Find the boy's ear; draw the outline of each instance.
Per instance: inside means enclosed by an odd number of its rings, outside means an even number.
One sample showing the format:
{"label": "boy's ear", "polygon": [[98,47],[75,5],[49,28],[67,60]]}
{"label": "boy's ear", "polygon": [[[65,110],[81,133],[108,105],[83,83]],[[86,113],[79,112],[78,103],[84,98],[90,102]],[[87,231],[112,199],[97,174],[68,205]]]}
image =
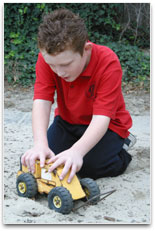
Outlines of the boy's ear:
{"label": "boy's ear", "polygon": [[85,51],[91,50],[92,48],[92,44],[90,42],[86,42],[84,48]]}

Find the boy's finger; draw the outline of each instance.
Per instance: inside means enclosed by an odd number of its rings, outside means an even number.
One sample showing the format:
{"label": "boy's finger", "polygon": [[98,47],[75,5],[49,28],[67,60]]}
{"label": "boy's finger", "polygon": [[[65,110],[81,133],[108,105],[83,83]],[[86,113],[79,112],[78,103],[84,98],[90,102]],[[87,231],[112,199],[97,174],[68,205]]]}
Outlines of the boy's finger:
{"label": "boy's finger", "polygon": [[45,156],[40,156],[40,166],[41,168],[44,167],[45,163]]}
{"label": "boy's finger", "polygon": [[77,170],[76,165],[73,165],[69,176],[67,182],[70,183],[71,183],[71,182],[73,178],[76,173],[76,168]]}
{"label": "boy's finger", "polygon": [[21,160],[22,165],[26,166],[25,157],[26,153],[22,155]]}
{"label": "boy's finger", "polygon": [[63,180],[66,175],[70,169],[71,165],[71,164],[68,160],[68,163],[67,161],[63,169],[59,178],[61,179],[59,180]]}
{"label": "boy's finger", "polygon": [[35,155],[32,155],[29,159],[29,167],[31,172],[34,173],[35,173],[35,162],[37,158]]}
{"label": "boy's finger", "polygon": [[26,155],[24,161],[25,159],[25,167],[26,165],[29,170],[30,170],[29,158],[29,154]]}
{"label": "boy's finger", "polygon": [[53,156],[48,160],[47,164],[49,164],[56,161],[58,158],[57,156]]}
{"label": "boy's finger", "polygon": [[64,162],[60,159],[59,159],[55,161],[49,169],[49,172],[51,172],[55,169]]}

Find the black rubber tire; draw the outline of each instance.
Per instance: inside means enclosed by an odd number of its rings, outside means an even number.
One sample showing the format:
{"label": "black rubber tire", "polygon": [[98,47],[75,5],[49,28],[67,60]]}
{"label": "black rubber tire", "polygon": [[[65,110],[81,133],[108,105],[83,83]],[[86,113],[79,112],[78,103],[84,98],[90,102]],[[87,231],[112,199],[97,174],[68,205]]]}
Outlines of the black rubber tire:
{"label": "black rubber tire", "polygon": [[[100,194],[100,190],[98,185],[97,184],[93,179],[89,178],[84,178],[80,180],[81,185],[83,189],[86,194],[86,196],[87,200],[91,199],[91,198]],[[100,198],[100,196],[97,197],[89,203],[93,204],[96,204]]]}
{"label": "black rubber tire", "polygon": [[[69,214],[73,208],[73,201],[72,197],[70,193],[66,188],[62,187],[56,187],[54,188],[49,192],[48,197],[48,202],[49,208],[55,210],[57,212],[64,214]],[[58,203],[56,206],[56,199],[58,199]]]}
{"label": "black rubber tire", "polygon": [[[32,174],[28,173],[23,173],[17,177],[16,184],[17,191],[19,196],[23,197],[27,197],[30,198],[35,197],[38,191],[37,184],[36,180]],[[25,189],[22,190],[21,187],[22,184],[26,186]]]}

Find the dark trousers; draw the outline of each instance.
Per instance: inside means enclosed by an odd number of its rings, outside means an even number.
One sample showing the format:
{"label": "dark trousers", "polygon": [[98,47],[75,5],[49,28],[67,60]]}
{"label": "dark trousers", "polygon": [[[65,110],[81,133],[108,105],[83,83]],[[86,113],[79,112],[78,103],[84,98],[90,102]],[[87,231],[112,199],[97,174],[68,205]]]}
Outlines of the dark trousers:
{"label": "dark trousers", "polygon": [[[78,173],[81,177],[89,177],[95,179],[103,177],[113,176],[117,176],[123,173],[132,159],[130,154],[123,149],[122,148],[124,143],[124,139],[114,132],[108,129],[108,130],[101,140],[86,154],[83,160],[83,165],[81,169]],[[49,147],[56,155],[63,151],[70,148],[74,143],[78,141],[88,127],[87,125],[73,125],[63,120],[60,116],[56,116],[53,123],[49,128],[47,134]]]}

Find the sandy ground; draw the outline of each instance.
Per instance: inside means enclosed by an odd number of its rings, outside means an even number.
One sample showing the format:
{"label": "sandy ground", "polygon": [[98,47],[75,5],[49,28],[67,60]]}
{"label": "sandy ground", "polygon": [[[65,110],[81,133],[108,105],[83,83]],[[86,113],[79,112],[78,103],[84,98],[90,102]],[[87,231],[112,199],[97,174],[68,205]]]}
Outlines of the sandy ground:
{"label": "sandy ground", "polygon": [[[113,178],[110,177],[106,178],[98,179],[97,182],[100,188],[101,192],[106,192],[115,189],[117,191],[104,200],[100,201],[97,205],[89,206],[80,209],[67,215],[63,215],[49,209],[46,196],[39,195],[35,200],[18,197],[16,189],[16,175],[19,168],[19,157],[28,149],[32,147],[33,143],[31,125],[31,115],[33,91],[33,88],[25,89],[10,88],[10,87],[6,85],[4,96],[5,103],[4,114],[4,153],[3,157],[4,167],[4,181],[3,223],[6,224],[150,224],[151,220],[150,207],[151,202],[150,199],[150,115],[149,111],[150,99],[148,94],[141,92],[124,94],[127,108],[131,113],[133,120],[133,125],[131,132],[137,136],[137,144],[132,148],[130,152],[133,157],[133,159],[125,173],[123,175]],[[75,206],[77,206],[82,202],[75,202]],[[53,117],[51,117],[52,122]]]}

